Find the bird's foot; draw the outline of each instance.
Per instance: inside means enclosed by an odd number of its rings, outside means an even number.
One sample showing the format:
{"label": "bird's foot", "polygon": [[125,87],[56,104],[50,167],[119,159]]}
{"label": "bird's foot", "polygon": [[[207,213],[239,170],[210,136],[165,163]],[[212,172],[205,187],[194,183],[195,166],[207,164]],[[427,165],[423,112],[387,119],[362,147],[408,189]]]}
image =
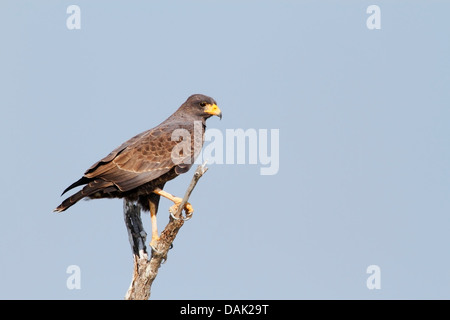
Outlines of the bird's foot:
{"label": "bird's foot", "polygon": [[182,201],[182,199],[180,198],[176,198],[175,204],[169,208],[170,215],[171,215],[173,219],[178,220],[182,219],[183,220],[185,221],[191,219],[194,211],[194,210],[192,206],[189,202],[186,202],[183,209],[184,209],[186,215],[184,218],[181,214],[180,217],[175,217],[175,213],[177,212],[178,208]]}
{"label": "bird's foot", "polygon": [[149,242],[149,246],[153,249],[152,250],[158,253],[163,253],[157,249],[160,238],[159,236],[152,236],[152,239],[150,243]]}

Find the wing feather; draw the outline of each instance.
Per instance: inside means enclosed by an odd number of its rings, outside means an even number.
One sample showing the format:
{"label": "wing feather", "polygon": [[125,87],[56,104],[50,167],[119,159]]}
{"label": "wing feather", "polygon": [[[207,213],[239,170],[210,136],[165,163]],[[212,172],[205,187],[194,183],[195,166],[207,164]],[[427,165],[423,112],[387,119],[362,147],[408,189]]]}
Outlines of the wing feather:
{"label": "wing feather", "polygon": [[172,150],[179,142],[171,139],[174,125],[171,126],[159,126],[135,136],[117,148],[104,158],[92,166],[86,172],[84,176],[87,178],[99,178],[113,183],[122,191],[128,191],[157,178],[166,173],[185,159],[182,157],[172,160]]}

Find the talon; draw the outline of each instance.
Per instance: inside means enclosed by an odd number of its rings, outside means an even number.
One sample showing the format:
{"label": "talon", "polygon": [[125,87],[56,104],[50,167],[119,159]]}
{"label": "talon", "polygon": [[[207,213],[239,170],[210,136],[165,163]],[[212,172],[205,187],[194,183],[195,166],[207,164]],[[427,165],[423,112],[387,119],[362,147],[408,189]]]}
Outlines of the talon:
{"label": "talon", "polygon": [[186,221],[191,219],[193,215],[193,210],[188,213],[186,213],[186,217],[182,220]]}
{"label": "talon", "polygon": [[193,207],[192,206],[189,202],[187,202],[184,207],[185,213],[186,211],[186,216],[192,216],[192,215],[194,211]]}
{"label": "talon", "polygon": [[176,217],[175,216],[176,211],[177,213],[178,206],[179,205],[176,204],[172,205],[169,209],[170,215],[171,215],[173,219],[178,220],[180,219]]}
{"label": "talon", "polygon": [[194,210],[191,204],[187,202],[185,204],[183,209],[184,209],[186,214],[186,218],[182,217],[178,218],[174,216],[177,211],[179,205],[182,201],[182,198],[176,197],[166,192],[159,188],[155,188],[157,189],[153,190],[154,193],[164,197],[174,202],[174,205],[169,208],[170,215],[171,215],[173,219],[177,220],[181,219],[186,220],[190,219]]}
{"label": "talon", "polygon": [[152,237],[152,239],[149,245],[152,249],[153,250],[157,252],[159,252],[156,248],[160,239],[160,237],[158,236],[154,237]]}
{"label": "talon", "polygon": [[172,206],[170,209],[169,207],[169,212],[171,216],[174,220],[180,220],[180,218],[175,217],[174,212],[175,214],[176,210],[172,210]]}
{"label": "talon", "polygon": [[194,210],[191,204],[188,202],[184,205],[184,209],[186,216],[186,218],[180,217],[182,218],[178,218],[174,215],[178,209],[178,207],[182,200],[181,200],[179,201],[178,201],[173,205],[169,208],[170,215],[171,215],[173,219],[178,220],[182,219],[184,220],[188,220],[191,218],[194,211]]}

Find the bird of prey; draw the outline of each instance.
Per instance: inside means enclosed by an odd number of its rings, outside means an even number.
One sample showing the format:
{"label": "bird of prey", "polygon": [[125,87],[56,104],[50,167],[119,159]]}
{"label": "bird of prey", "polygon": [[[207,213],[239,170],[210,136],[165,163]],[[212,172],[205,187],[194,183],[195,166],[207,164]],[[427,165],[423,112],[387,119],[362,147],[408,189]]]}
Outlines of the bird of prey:
{"label": "bird of prey", "polygon": [[[160,198],[162,196],[174,202],[175,210],[182,200],[163,190],[165,184],[190,169],[203,145],[206,119],[214,115],[221,119],[222,113],[213,98],[199,94],[193,94],[170,117],[154,128],[141,133],[128,140],[115,149],[105,157],[90,167],[79,180],[67,187],[61,195],[78,186],[84,186],[82,189],[63,201],[54,211],[59,212],[64,211],[83,198],[95,199],[102,198],[124,198],[131,201],[137,201],[144,211],[150,211],[152,227],[152,239],[149,245],[154,248],[159,240],[156,217]],[[183,209],[190,215],[193,211],[192,206],[187,202]]]}

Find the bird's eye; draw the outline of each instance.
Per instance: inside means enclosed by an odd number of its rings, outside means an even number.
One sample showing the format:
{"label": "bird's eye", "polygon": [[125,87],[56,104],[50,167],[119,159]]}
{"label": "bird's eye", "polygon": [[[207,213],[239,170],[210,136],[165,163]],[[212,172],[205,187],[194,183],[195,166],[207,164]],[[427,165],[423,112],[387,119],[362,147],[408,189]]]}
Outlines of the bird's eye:
{"label": "bird's eye", "polygon": [[202,102],[201,101],[200,106],[204,107],[208,104],[206,102]]}

